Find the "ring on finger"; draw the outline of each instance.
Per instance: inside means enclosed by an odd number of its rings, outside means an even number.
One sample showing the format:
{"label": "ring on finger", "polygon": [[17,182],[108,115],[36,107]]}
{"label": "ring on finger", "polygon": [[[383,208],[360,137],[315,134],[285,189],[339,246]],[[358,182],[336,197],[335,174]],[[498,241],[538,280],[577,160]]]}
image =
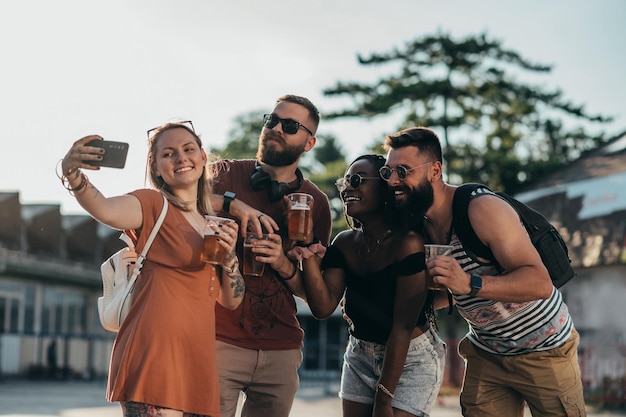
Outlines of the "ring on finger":
{"label": "ring on finger", "polygon": [[262,217],[265,215],[263,213],[261,214],[257,217],[260,222],[261,218]]}

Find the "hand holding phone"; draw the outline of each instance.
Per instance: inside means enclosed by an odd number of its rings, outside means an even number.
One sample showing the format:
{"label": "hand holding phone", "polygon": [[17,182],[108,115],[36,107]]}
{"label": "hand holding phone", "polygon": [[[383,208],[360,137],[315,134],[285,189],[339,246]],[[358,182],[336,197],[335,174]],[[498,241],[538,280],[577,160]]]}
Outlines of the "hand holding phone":
{"label": "hand holding phone", "polygon": [[84,163],[95,166],[117,168],[124,168],[129,147],[129,144],[124,142],[109,141],[103,140],[95,140],[85,144],[85,146],[98,147],[102,148],[105,150],[101,160],[83,160]]}

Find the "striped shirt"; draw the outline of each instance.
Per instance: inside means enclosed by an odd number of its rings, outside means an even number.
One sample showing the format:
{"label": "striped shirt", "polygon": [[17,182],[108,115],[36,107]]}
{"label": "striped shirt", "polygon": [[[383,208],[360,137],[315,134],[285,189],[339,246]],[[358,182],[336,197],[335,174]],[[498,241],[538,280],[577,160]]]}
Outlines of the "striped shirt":
{"label": "striped shirt", "polygon": [[[470,327],[467,337],[476,346],[494,354],[511,355],[547,350],[560,346],[568,339],[573,328],[573,323],[566,304],[563,301],[560,291],[554,287],[550,298],[518,303],[510,303],[483,299],[478,296],[459,295],[453,294],[457,308],[462,317],[466,319]],[[484,262],[470,256],[466,250],[453,229],[450,243],[453,247],[453,255],[467,273],[495,276],[501,275],[495,264]],[[500,279],[507,279],[506,274]],[[476,197],[485,194],[480,192]]]}

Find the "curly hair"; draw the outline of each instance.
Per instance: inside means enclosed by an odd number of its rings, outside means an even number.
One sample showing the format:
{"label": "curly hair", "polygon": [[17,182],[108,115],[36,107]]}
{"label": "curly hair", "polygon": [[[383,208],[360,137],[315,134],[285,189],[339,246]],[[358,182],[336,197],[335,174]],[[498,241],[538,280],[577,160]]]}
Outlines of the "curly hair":
{"label": "curly hair", "polygon": [[[370,162],[377,172],[380,168],[386,164],[386,159],[384,156],[376,154],[365,154],[357,157],[350,163],[346,169],[346,173],[349,169],[349,168],[357,162],[363,160]],[[361,229],[361,223],[357,220],[349,216],[344,209],[344,218],[349,227],[353,230]],[[387,201],[386,199],[385,204],[387,206]],[[379,180],[383,181],[382,178]],[[387,196],[385,198],[387,199]]]}

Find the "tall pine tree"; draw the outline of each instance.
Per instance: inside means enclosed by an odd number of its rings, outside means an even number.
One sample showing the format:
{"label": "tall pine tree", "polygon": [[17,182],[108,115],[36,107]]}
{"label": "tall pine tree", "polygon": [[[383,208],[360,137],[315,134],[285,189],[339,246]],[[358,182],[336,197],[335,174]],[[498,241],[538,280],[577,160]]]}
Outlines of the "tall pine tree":
{"label": "tall pine tree", "polygon": [[[573,104],[564,98],[561,90],[550,90],[520,81],[520,77],[535,77],[551,72],[552,66],[533,63],[511,50],[505,49],[500,41],[488,38],[486,34],[456,40],[442,33],[419,38],[391,51],[367,56],[358,55],[359,63],[366,66],[386,66],[391,69],[375,83],[340,82],[322,92],[327,96],[349,96],[353,101],[353,106],[325,115],[326,118],[365,117],[394,113],[403,116],[399,129],[419,125],[431,127],[442,132],[442,142],[450,182],[481,181],[493,187],[513,193],[533,180],[577,158],[583,151],[594,148],[607,139],[604,133],[590,134],[586,128],[595,123],[609,122],[613,118],[596,115],[589,115],[582,106]],[[571,121],[583,123],[573,126]]]}

